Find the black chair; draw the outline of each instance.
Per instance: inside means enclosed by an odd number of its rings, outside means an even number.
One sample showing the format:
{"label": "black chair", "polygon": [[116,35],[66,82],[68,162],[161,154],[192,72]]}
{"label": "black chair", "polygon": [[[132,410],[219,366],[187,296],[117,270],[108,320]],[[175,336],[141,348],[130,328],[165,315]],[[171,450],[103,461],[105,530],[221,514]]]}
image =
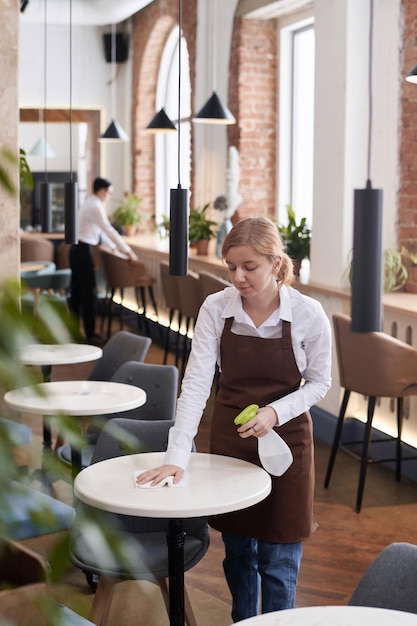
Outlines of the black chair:
{"label": "black chair", "polygon": [[[75,521],[71,532],[70,555],[72,562],[86,573],[90,583],[98,576],[99,580],[90,615],[91,621],[100,626],[105,626],[109,612],[115,585],[124,580],[147,580],[159,585],[168,611],[169,607],[167,534],[169,525],[169,519],[156,519],[107,513],[79,502]],[[164,451],[167,445],[168,433],[174,422],[161,420],[143,421],[116,418],[107,423],[101,433],[93,454],[92,463],[134,452]],[[185,541],[184,550],[184,571],[188,571],[202,559],[209,547],[209,530],[206,518],[195,518],[184,521]],[[196,622],[187,593],[185,588],[185,621],[190,626],[195,626]],[[103,546],[103,530],[109,545],[118,550],[96,550],[97,545]],[[94,519],[98,520],[95,527],[90,521]]]}
{"label": "black chair", "polygon": [[391,544],[384,548],[371,564],[359,582],[348,603],[349,605],[358,606],[376,607],[412,613],[417,613],[417,546],[409,543],[399,542]]}

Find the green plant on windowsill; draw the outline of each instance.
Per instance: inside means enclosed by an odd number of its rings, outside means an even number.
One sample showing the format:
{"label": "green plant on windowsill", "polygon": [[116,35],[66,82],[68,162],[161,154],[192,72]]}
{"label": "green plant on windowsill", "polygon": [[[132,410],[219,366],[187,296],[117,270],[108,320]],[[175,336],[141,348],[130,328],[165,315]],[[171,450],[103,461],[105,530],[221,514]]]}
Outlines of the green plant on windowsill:
{"label": "green plant on windowsill", "polygon": [[161,221],[157,224],[156,228],[159,235],[161,239],[165,239],[169,236],[170,226],[170,220],[168,216],[164,215],[161,216]]}
{"label": "green plant on windowsill", "polygon": [[125,193],[124,199],[114,212],[111,219],[114,224],[124,230],[125,234],[134,234],[134,233],[142,218],[139,210],[143,200],[142,198],[133,193]]}
{"label": "green plant on windowsill", "polygon": [[295,213],[291,205],[287,205],[287,215],[288,221],[287,225],[280,225],[278,228],[287,253],[291,259],[301,261],[305,258],[310,258],[311,229],[308,227],[305,216],[297,223]]}
{"label": "green plant on windowsill", "polygon": [[[408,260],[411,265],[417,265],[417,254],[412,253],[403,246],[400,250],[389,248],[384,249],[383,254],[383,287],[384,293],[388,293],[401,290],[407,282],[409,275],[405,260]],[[349,280],[352,281],[352,263],[353,259],[350,260],[349,267]],[[351,251],[351,256],[353,252]]]}
{"label": "green plant on windowsill", "polygon": [[[189,223],[189,237],[190,245],[197,247],[197,254],[207,254],[207,250],[208,242],[217,235],[216,226],[217,228],[217,223],[209,218],[207,212],[210,206],[210,203],[206,203],[202,208],[193,208],[190,210]],[[206,242],[202,247],[200,242]]]}

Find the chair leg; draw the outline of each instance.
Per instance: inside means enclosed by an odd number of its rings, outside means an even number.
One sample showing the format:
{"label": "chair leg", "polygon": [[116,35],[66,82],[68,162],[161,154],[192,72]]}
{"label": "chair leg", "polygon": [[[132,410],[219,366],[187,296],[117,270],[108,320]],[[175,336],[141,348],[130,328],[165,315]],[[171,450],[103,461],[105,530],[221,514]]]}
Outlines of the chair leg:
{"label": "chair leg", "polygon": [[397,427],[396,450],[396,480],[398,483],[401,479],[402,459],[402,434],[403,412],[403,398],[397,398]]}
{"label": "chair leg", "polygon": [[166,337],[164,349],[164,353],[163,364],[165,365],[167,364],[167,360],[169,349],[170,340],[171,332],[171,327],[173,319],[174,314],[174,310],[171,308],[169,311],[169,320],[168,327],[166,333]]}
{"label": "chair leg", "polygon": [[175,354],[175,365],[178,369],[179,366],[180,352],[180,343],[181,333],[180,333],[182,321],[182,316],[181,312],[178,312],[178,330],[176,339]]}
{"label": "chair leg", "polygon": [[116,579],[100,576],[100,580],[97,588],[91,608],[89,619],[91,621],[97,626],[106,626],[114,591],[115,585],[120,581]]}
{"label": "chair leg", "polygon": [[365,482],[367,468],[368,462],[369,448],[372,430],[372,422],[376,400],[376,397],[369,397],[368,402],[367,422],[366,423],[362,450],[360,472],[355,510],[358,514],[361,509],[362,500]]}
{"label": "chair leg", "polygon": [[115,288],[111,288],[110,291],[110,297],[108,298],[107,317],[108,324],[107,333],[107,340],[110,339],[113,314],[113,310],[114,302],[113,300],[115,292]]}
{"label": "chair leg", "polygon": [[[197,622],[194,614],[190,600],[186,587],[184,585],[184,611],[185,623],[189,626],[197,626]],[[170,617],[169,594],[168,586],[166,578],[158,580],[158,584],[161,590],[165,606],[169,617]]]}
{"label": "chair leg", "polygon": [[336,456],[340,443],[341,435],[343,426],[343,422],[349,399],[350,395],[350,390],[345,390],[339,414],[336,427],[329,460],[324,483],[324,487],[327,488],[329,484],[335,460]]}
{"label": "chair leg", "polygon": [[124,289],[122,288],[120,288],[120,295],[121,299],[120,310],[120,330],[123,330],[123,307]]}

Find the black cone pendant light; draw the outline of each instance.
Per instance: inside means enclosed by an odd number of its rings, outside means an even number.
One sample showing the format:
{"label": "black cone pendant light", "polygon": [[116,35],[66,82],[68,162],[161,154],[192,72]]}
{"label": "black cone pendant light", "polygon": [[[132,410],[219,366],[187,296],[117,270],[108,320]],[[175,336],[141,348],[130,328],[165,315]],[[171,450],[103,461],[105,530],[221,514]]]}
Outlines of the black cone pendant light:
{"label": "black cone pendant light", "polygon": [[165,133],[176,132],[177,130],[175,126],[166,113],[164,108],[161,108],[160,110],[153,118],[146,128],[146,132],[151,133]]}
{"label": "black cone pendant light", "polygon": [[111,33],[111,105],[112,119],[106,131],[100,136],[99,141],[102,142],[124,142],[129,141],[129,137],[116,119],[116,29],[115,24],[112,24]]}
{"label": "black cone pendant light", "polygon": [[206,103],[194,117],[193,121],[197,123],[226,124],[233,124],[237,121],[228,108],[223,104],[215,91],[213,91],[212,95]]}

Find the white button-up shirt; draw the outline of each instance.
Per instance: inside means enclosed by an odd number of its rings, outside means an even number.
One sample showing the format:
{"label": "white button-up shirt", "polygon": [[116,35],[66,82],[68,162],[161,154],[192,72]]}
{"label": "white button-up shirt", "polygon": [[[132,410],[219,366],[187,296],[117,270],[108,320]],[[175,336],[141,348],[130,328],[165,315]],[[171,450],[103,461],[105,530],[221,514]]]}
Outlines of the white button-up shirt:
{"label": "white button-up shirt", "polygon": [[86,199],[79,209],[78,218],[78,239],[83,242],[88,244],[95,245],[102,244],[110,247],[119,249],[121,252],[129,254],[130,248],[111,224],[107,216],[103,205],[99,198],[93,194]]}
{"label": "white button-up shirt", "polygon": [[278,415],[278,425],[282,425],[306,411],[324,397],[331,385],[331,328],[330,323],[320,303],[316,300],[302,294],[294,288],[283,286],[279,289],[280,306],[257,328],[243,309],[241,297],[237,289],[232,286],[207,297],[200,309],[195,328],[191,351],[182,385],[181,393],[178,400],[175,426],[170,430],[168,450],[165,455],[164,463],[177,465],[183,468],[187,466],[193,438],[194,438],[211,390],[216,362],[221,370],[220,349],[220,342],[226,318],[233,317],[232,331],[236,334],[266,338],[282,338],[282,320],[291,322],[291,332],[292,344],[296,362],[304,382],[299,389],[282,398],[270,403]]}

